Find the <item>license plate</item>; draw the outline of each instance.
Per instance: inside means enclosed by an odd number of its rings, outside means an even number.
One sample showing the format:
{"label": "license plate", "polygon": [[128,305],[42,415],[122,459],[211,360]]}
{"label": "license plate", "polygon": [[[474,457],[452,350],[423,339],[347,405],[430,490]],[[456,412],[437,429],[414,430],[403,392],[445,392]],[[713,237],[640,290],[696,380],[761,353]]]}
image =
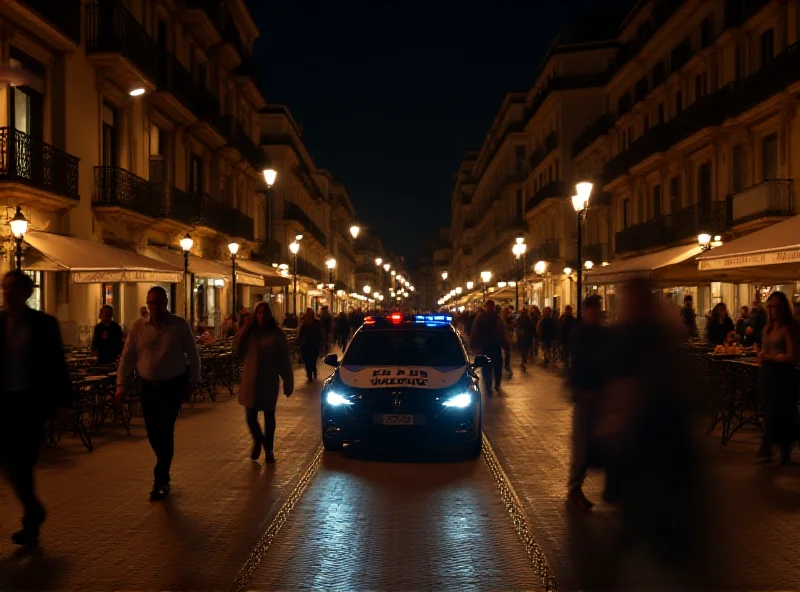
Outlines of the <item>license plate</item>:
{"label": "license plate", "polygon": [[398,425],[403,426],[414,425],[414,415],[408,414],[385,414],[381,416],[381,425],[394,426]]}

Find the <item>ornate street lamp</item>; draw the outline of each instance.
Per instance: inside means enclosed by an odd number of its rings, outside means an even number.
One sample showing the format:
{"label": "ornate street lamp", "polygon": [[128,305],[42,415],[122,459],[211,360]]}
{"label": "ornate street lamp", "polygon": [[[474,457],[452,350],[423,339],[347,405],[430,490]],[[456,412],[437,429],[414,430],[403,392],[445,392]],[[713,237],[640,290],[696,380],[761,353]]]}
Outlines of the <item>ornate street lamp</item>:
{"label": "ornate street lamp", "polygon": [[482,271],[480,274],[483,285],[483,297],[484,303],[486,300],[486,292],[487,288],[486,284],[491,280],[492,274],[490,271]]}
{"label": "ornate street lamp", "polygon": [[237,291],[236,288],[236,256],[239,250],[240,246],[237,242],[231,242],[228,246],[231,257],[232,265],[232,315],[235,322],[237,317],[236,302]]}
{"label": "ornate street lamp", "polygon": [[361,230],[359,226],[355,224],[351,226],[349,230],[352,237],[354,241],[356,240]]}
{"label": "ornate street lamp", "polygon": [[[180,244],[184,257],[184,284],[186,293],[184,296],[184,318],[190,318],[190,326],[194,327],[194,300],[192,288],[193,283],[189,274],[189,254],[194,242],[189,233],[187,232],[186,236],[180,240]],[[187,311],[188,303],[189,299],[191,302],[191,317],[188,316]]]}
{"label": "ornate street lamp", "polygon": [[[522,237],[518,237],[512,248],[512,252],[515,256],[516,268],[515,295],[515,305],[518,312],[519,308],[519,289],[518,284],[520,273],[520,264],[522,258],[523,270],[523,289],[524,287],[524,269],[525,263],[523,258],[527,249],[527,247]],[[524,293],[523,298],[524,300]]]}
{"label": "ornate street lamp", "polygon": [[585,220],[593,187],[593,184],[589,182],[581,182],[576,184],[576,195],[572,197],[572,203],[576,212],[577,226],[577,317],[579,320],[581,316],[582,296],[582,235],[583,221]]}
{"label": "ornate street lamp", "polygon": [[25,235],[28,229],[28,222],[18,205],[17,207],[16,212],[12,219],[9,222],[12,234],[15,240],[16,245],[15,250],[15,255],[16,269],[21,271],[22,243]]}
{"label": "ornate street lamp", "polygon": [[267,240],[269,245],[272,239],[272,188],[275,182],[278,173],[270,167],[263,170],[262,173],[264,177],[267,188],[266,195],[267,205],[266,203],[267,229]]}

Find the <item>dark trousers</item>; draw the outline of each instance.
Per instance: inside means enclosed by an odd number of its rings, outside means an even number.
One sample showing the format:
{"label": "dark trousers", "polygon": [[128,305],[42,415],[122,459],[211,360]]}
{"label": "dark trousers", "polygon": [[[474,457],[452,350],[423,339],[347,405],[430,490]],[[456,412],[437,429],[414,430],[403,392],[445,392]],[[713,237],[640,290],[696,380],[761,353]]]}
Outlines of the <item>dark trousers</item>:
{"label": "dark trousers", "polygon": [[310,345],[305,345],[301,347],[301,357],[304,363],[308,380],[311,380],[317,376],[317,361],[320,347],[315,344]]}
{"label": "dark trousers", "polygon": [[488,348],[482,352],[489,357],[491,361],[490,365],[482,369],[482,374],[484,386],[487,393],[491,392],[493,378],[494,380],[495,388],[499,389],[501,385],[503,366],[503,354],[501,346],[494,348]]}
{"label": "dark trousers", "polygon": [[170,469],[174,453],[174,428],[188,381],[184,375],[175,379],[158,383],[142,381],[141,405],[149,442],[157,460],[154,470],[155,483],[160,484],[170,483]]}
{"label": "dark trousers", "polygon": [[246,421],[249,428],[255,444],[262,444],[266,451],[272,451],[274,443],[274,436],[276,428],[275,410],[264,410],[265,426],[263,432],[259,420],[259,410],[252,408],[246,408]]}
{"label": "dark trousers", "polygon": [[[42,443],[45,421],[41,415],[24,404],[17,405],[13,402],[9,402],[0,419],[2,464],[7,481],[22,505],[24,510],[22,524],[24,530],[37,534],[45,518],[45,509],[35,494],[34,477],[34,469]],[[19,395],[21,401],[29,401],[32,396],[28,393]]]}

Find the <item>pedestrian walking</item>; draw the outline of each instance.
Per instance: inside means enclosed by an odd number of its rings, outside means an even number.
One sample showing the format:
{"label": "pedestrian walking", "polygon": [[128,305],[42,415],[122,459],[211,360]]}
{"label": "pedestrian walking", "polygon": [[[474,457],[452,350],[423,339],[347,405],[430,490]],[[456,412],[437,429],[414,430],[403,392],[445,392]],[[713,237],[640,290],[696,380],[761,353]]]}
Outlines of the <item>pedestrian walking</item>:
{"label": "pedestrian walking", "polygon": [[333,318],[329,311],[328,306],[323,306],[321,310],[320,317],[321,322],[325,339],[325,353],[327,353],[330,349],[332,338]]}
{"label": "pedestrian walking", "polygon": [[350,323],[345,312],[341,310],[335,321],[334,329],[337,344],[343,353],[347,345],[350,329]]}
{"label": "pedestrian walking", "polygon": [[517,321],[517,344],[520,354],[522,371],[526,372],[530,353],[532,349],[536,330],[535,326],[527,308],[523,308]]}
{"label": "pedestrian walking", "polygon": [[317,361],[320,355],[324,341],[322,325],[320,321],[316,318],[312,309],[308,308],[303,316],[302,322],[299,328],[298,335],[298,341],[300,348],[300,354],[305,366],[308,383],[317,379]]}
{"label": "pedestrian walking", "polygon": [[545,365],[549,364],[552,354],[553,344],[557,337],[558,331],[558,326],[556,321],[553,317],[553,311],[551,307],[545,307],[543,314],[538,326],[538,331],[539,339],[542,344],[544,360]]}
{"label": "pedestrian walking", "polygon": [[503,319],[506,324],[509,337],[509,346],[504,352],[504,370],[509,373],[509,378],[513,377],[513,371],[511,367],[511,342],[515,335],[515,321],[513,311],[513,307],[508,307],[503,310]]}
{"label": "pedestrian walking", "polygon": [[38,545],[41,526],[46,517],[46,510],[35,493],[34,470],[43,439],[46,420],[62,408],[72,406],[71,388],[59,326],[55,318],[30,308],[26,304],[33,292],[34,285],[31,277],[17,269],[6,274],[2,281],[3,296],[5,308],[0,314],[0,353],[4,362],[0,367],[0,397],[4,404],[0,416],[0,463],[11,488],[23,507],[22,529],[12,535],[12,541],[20,546],[33,547]]}
{"label": "pedestrian walking", "polygon": [[572,363],[569,376],[573,397],[572,434],[572,452],[569,476],[567,501],[571,505],[580,509],[590,509],[594,504],[586,498],[582,488],[590,463],[590,447],[597,414],[597,407],[606,384],[608,330],[602,323],[602,302],[599,296],[593,295],[586,298],[581,319],[577,324],[570,337],[571,357]]}
{"label": "pedestrian walking", "polygon": [[764,428],[761,447],[757,456],[771,462],[773,449],[777,448],[781,456],[781,464],[789,464],[793,445],[800,436],[800,418],[798,414],[798,386],[795,365],[800,357],[800,343],[798,343],[798,327],[793,318],[788,299],[782,292],[776,291],[771,294],[767,301],[767,323],[762,336],[762,347],[757,359],[761,366],[759,374],[759,393],[762,401],[764,416]]}
{"label": "pedestrian walking", "polygon": [[116,401],[121,404],[125,395],[127,381],[135,368],[141,380],[141,404],[148,438],[157,460],[154,470],[154,483],[150,496],[151,501],[160,501],[170,494],[170,470],[174,452],[174,426],[184,398],[190,396],[200,381],[200,358],[196,343],[190,327],[186,320],[170,313],[167,309],[168,300],[166,290],[157,286],[150,289],[147,295],[148,318],[141,318],[134,323],[120,359],[117,375]]}
{"label": "pedestrian walking", "polygon": [[561,358],[567,368],[570,362],[570,342],[571,334],[577,324],[577,320],[573,313],[573,309],[571,305],[567,305],[564,309],[564,313],[559,320],[559,336],[561,351],[562,353]]}
{"label": "pedestrian walking", "polygon": [[117,359],[121,353],[123,346],[123,332],[121,326],[114,321],[114,309],[109,305],[104,305],[100,310],[99,318],[100,322],[95,326],[93,336],[91,348],[94,357],[98,364],[104,365],[113,364]]}
{"label": "pedestrian walking", "polygon": [[497,313],[494,300],[487,300],[484,306],[484,310],[477,316],[473,324],[470,336],[471,349],[476,353],[484,355],[490,358],[491,364],[481,370],[486,395],[492,397],[492,381],[496,391],[500,391],[502,379],[503,363],[502,352],[510,348],[507,326],[501,316]]}
{"label": "pedestrian walking", "polygon": [[[278,326],[270,307],[265,301],[256,306],[254,314],[247,326],[240,330],[235,339],[235,347],[238,355],[244,360],[239,392],[239,403],[245,407],[247,424],[252,435],[253,443],[250,459],[258,461],[263,447],[266,462],[274,462],[274,437],[276,426],[276,419],[275,415],[281,380],[283,381],[283,392],[287,398],[292,395],[294,384],[290,349],[286,335]],[[265,425],[263,431],[259,422],[259,412],[263,412]]]}

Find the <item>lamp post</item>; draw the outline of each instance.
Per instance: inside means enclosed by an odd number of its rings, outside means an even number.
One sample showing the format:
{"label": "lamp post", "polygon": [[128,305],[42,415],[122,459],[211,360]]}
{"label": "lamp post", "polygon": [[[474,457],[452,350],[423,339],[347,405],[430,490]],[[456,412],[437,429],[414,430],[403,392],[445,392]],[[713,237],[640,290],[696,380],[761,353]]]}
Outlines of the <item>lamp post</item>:
{"label": "lamp post", "polygon": [[486,293],[487,287],[486,285],[490,280],[493,274],[489,271],[482,271],[480,274],[483,285],[483,300],[485,304],[486,298]]}
{"label": "lamp post", "polygon": [[359,234],[361,229],[358,225],[352,224],[349,230],[353,240],[355,242]]}
{"label": "lamp post", "polygon": [[21,270],[22,266],[21,262],[22,252],[22,243],[25,235],[28,229],[28,222],[18,205],[15,214],[9,223],[16,243],[15,254],[16,269]]}
{"label": "lamp post", "polygon": [[335,312],[334,285],[333,275],[336,264],[336,258],[331,258],[326,261],[326,265],[329,271],[329,280],[328,287],[330,291],[331,295],[331,313]]}
{"label": "lamp post", "polygon": [[266,203],[267,227],[267,238],[268,244],[271,243],[272,237],[272,188],[277,176],[277,172],[271,168],[267,168],[262,171],[267,188],[266,195],[267,205]]}
{"label": "lamp post", "polygon": [[232,314],[234,321],[237,319],[236,300],[237,293],[236,286],[236,256],[240,247],[239,243],[231,242],[228,246],[231,257],[232,265]]}
{"label": "lamp post", "polygon": [[583,221],[585,219],[593,186],[591,182],[581,182],[576,184],[576,195],[572,197],[572,203],[576,212],[577,228],[577,308],[577,318],[581,319],[582,293],[582,273],[583,269],[582,260],[582,233]]}
{"label": "lamp post", "polygon": [[[184,318],[189,318],[191,327],[194,327],[194,305],[193,307],[194,301],[192,289],[194,283],[190,281],[189,270],[189,254],[194,242],[189,233],[187,232],[186,236],[180,240],[180,244],[184,257],[184,284],[186,293],[184,300]],[[192,314],[190,319],[187,309],[191,299],[191,310]]]}
{"label": "lamp post", "polygon": [[289,249],[293,257],[293,312],[296,316],[297,312],[297,257],[300,247],[300,243],[296,241],[289,244]]}
{"label": "lamp post", "polygon": [[[527,247],[522,237],[518,237],[512,248],[512,253],[514,254],[516,262],[515,301],[515,305],[518,312],[519,309],[519,296],[520,262],[526,251]],[[523,290],[524,288],[524,274],[523,276]],[[523,298],[524,300],[524,293]]]}

